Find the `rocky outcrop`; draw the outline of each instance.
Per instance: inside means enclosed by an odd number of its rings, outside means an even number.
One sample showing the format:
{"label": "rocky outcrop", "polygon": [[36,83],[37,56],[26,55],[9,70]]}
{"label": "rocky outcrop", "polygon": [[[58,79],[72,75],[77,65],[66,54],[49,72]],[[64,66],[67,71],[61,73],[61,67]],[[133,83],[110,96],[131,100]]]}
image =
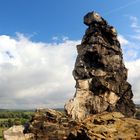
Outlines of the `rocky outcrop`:
{"label": "rocky outcrop", "polygon": [[107,139],[114,140],[119,140],[119,139],[123,140],[140,139],[140,120],[135,119],[131,118],[127,118],[119,112],[110,112],[112,113],[105,112],[100,114],[92,115],[88,115],[82,122],[78,122],[67,116],[64,112],[60,112],[55,110],[49,109],[37,109],[32,119],[29,127],[27,128],[23,128],[23,126],[15,126],[11,128],[4,132],[4,136],[5,140],[97,140],[109,140]]}
{"label": "rocky outcrop", "polygon": [[94,115],[92,115],[83,120],[80,124],[73,129],[68,138],[68,140],[107,140],[130,140],[134,139],[135,140],[140,139],[140,121],[132,118],[125,118],[122,114],[118,112],[113,112],[109,113],[107,112],[103,112],[105,113]]}
{"label": "rocky outcrop", "polygon": [[49,109],[37,109],[33,118],[32,119],[29,130],[31,131],[29,132],[34,134],[34,136],[35,140],[66,140],[73,128],[73,127],[77,125],[77,123],[66,115],[64,112],[60,112],[55,110]]}
{"label": "rocky outcrop", "polygon": [[78,55],[76,60],[75,67],[73,71],[73,75],[76,81],[76,92],[74,98],[69,101],[65,106],[66,112],[60,112],[55,110],[49,109],[37,109],[31,121],[29,127],[28,125],[16,131],[10,129],[4,132],[4,136],[6,140],[16,140],[18,136],[19,140],[24,140],[26,135],[26,140],[109,140],[123,140],[140,139],[140,120],[135,119],[133,118],[135,111],[135,106],[132,100],[133,94],[131,89],[131,85],[127,81],[127,70],[123,62],[122,49],[121,51],[119,40],[118,42],[116,30],[105,21],[100,15],[95,12],[92,12],[87,14],[84,18],[84,22],[88,27],[80,45],[77,46]]}
{"label": "rocky outcrop", "polygon": [[127,70],[123,62],[122,50],[121,49],[120,44],[117,38],[117,33],[114,27],[109,25],[106,20],[102,18],[97,12],[92,12],[87,14],[84,18],[84,22],[88,27],[80,45],[77,45],[78,54],[73,72],[74,79],[76,80],[76,92],[73,99],[69,100],[65,105],[65,109],[68,115],[75,119],[80,121],[84,119],[87,115],[92,114],[96,114],[101,113],[105,111],[111,112],[115,111],[120,112],[127,117],[133,117],[135,112],[135,106],[132,100],[133,94],[131,89],[131,85],[127,81]]}
{"label": "rocky outcrop", "polygon": [[31,123],[30,128],[30,133],[33,133],[35,139],[40,140],[85,140],[106,139],[118,139],[127,140],[136,139],[140,138],[140,120],[135,119],[131,118],[127,118],[119,112],[110,112],[112,113],[105,112],[100,114],[92,115],[88,115],[82,122],[78,122],[74,120],[67,116],[64,112],[60,112],[55,110],[49,109],[38,109],[35,114]]}

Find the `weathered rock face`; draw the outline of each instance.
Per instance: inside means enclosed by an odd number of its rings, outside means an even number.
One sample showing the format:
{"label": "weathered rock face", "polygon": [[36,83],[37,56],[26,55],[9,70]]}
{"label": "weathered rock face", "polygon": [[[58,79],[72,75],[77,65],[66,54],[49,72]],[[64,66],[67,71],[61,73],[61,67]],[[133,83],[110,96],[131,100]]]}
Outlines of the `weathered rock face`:
{"label": "weathered rock face", "polygon": [[140,120],[135,119],[131,118],[126,118],[119,112],[105,112],[100,114],[92,115],[87,116],[82,122],[78,122],[67,116],[64,112],[60,112],[55,110],[49,109],[37,109],[28,128],[24,128],[23,126],[14,126],[4,132],[4,140],[92,140],[99,139],[97,140],[103,139],[103,140],[107,139],[116,140],[122,139],[123,140],[140,139]]}
{"label": "weathered rock face", "polygon": [[69,101],[65,106],[65,109],[68,115],[74,119],[81,120],[86,116],[90,114],[94,114],[99,113],[106,111],[110,112],[117,111],[123,114],[128,117],[132,117],[135,112],[135,106],[132,100],[133,94],[131,89],[131,85],[127,81],[127,70],[124,65],[123,60],[122,51],[120,47],[120,44],[117,38],[117,33],[114,27],[110,26],[100,15],[95,12],[87,13],[84,18],[84,22],[88,27],[82,40],[81,44],[77,46],[78,55],[76,60],[75,67],[73,71],[73,75],[76,81],[76,92],[74,98]]}
{"label": "weathered rock face", "polygon": [[[33,134],[35,140],[66,140],[72,130],[77,124],[76,122],[67,116],[64,112],[60,112],[55,110],[49,109],[38,109],[35,113],[34,117],[33,117],[30,125],[29,132]],[[32,139],[27,139],[30,140]]]}
{"label": "weathered rock face", "polygon": [[30,140],[96,140],[94,139],[103,140],[107,139],[118,140],[120,139],[124,140],[135,139],[140,139],[140,120],[135,119],[126,117],[133,117],[135,110],[135,106],[132,100],[133,94],[131,89],[131,85],[127,81],[127,70],[123,63],[122,51],[120,47],[120,44],[117,39],[117,35],[116,31],[112,26],[108,25],[106,21],[98,14],[93,12],[87,14],[84,18],[84,23],[89,26],[83,38],[81,45],[77,45],[78,54],[73,73],[73,75],[76,81],[76,92],[74,98],[72,99],[65,105],[66,113],[50,109],[37,109],[29,125],[23,129],[23,127],[20,128],[16,127],[16,131],[11,128],[4,132],[4,136],[5,140],[25,140],[23,139]]}
{"label": "weathered rock face", "polygon": [[134,139],[136,140],[140,138],[140,121],[132,118],[125,118],[122,114],[118,112],[114,112],[108,113],[105,112],[101,114],[92,115],[83,120],[83,122],[82,122],[73,129],[68,137],[68,140],[109,140],[120,140],[118,139],[125,140],[130,140]]}

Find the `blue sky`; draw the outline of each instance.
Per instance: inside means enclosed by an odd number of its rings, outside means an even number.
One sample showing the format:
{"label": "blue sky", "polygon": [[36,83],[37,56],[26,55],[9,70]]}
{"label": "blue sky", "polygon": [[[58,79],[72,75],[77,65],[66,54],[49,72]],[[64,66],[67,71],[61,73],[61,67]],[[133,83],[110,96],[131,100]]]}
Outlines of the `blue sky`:
{"label": "blue sky", "polygon": [[114,26],[117,30],[118,34],[118,38],[122,47],[125,65],[128,69],[128,81],[132,84],[132,88],[134,95],[134,102],[140,104],[140,37],[140,0],[123,0],[119,1],[91,0],[28,0],[0,0],[0,80],[0,108],[27,108],[50,107],[63,107],[66,101],[73,97],[75,90],[75,82],[72,76],[72,72],[77,54],[76,49],[76,45],[80,43],[85,31],[87,27],[83,23],[83,17],[87,12],[94,11],[98,12],[107,20],[109,24]]}
{"label": "blue sky", "polygon": [[140,3],[140,0],[133,0],[135,1],[129,0],[113,1],[97,0],[59,0],[0,0],[0,28],[1,26],[0,34],[5,34],[14,36],[16,32],[24,33],[30,36],[34,36],[31,38],[36,41],[42,41],[46,42],[49,41],[50,43],[53,36],[67,36],[71,39],[81,39],[82,36],[86,27],[82,22],[84,16],[87,12],[95,10],[101,14],[104,18],[108,20],[108,22],[116,27],[119,33],[126,35],[132,32],[129,27],[129,16],[135,16],[140,18],[140,11],[139,7]]}

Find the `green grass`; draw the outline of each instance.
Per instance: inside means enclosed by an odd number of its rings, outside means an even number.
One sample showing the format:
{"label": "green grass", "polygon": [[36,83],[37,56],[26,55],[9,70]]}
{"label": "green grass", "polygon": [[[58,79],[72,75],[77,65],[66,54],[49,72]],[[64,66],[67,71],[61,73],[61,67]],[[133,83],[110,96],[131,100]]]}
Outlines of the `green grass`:
{"label": "green grass", "polygon": [[7,129],[8,128],[4,128],[0,127],[0,140],[3,140],[3,131]]}

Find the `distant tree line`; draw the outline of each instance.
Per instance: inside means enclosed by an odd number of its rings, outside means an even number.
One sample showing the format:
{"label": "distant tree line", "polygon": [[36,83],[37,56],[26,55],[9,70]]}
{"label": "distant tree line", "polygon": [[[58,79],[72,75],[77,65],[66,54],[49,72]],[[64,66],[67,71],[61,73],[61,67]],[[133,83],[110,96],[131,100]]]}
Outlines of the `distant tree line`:
{"label": "distant tree line", "polygon": [[0,127],[7,127],[7,128],[12,126],[15,125],[23,125],[31,120],[33,113],[34,112],[20,111],[0,111]]}
{"label": "distant tree line", "polygon": [[19,112],[0,112],[0,118],[21,118],[30,119],[31,115],[31,113]]}
{"label": "distant tree line", "polygon": [[0,121],[0,127],[7,127],[8,128],[14,125],[23,125],[29,120],[23,119],[8,119],[6,120]]}

